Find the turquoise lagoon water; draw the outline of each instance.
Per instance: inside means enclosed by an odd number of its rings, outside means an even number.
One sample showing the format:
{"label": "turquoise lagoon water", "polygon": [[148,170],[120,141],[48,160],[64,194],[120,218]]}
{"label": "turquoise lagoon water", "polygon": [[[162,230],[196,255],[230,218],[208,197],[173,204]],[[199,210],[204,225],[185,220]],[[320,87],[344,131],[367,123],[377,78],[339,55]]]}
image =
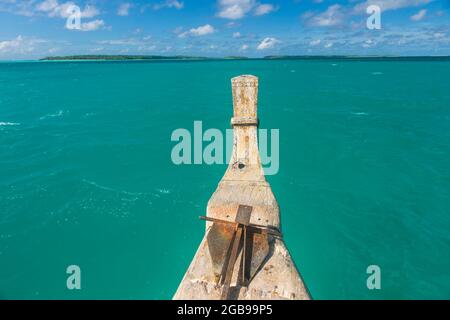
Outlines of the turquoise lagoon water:
{"label": "turquoise lagoon water", "polygon": [[[196,250],[204,232],[204,224],[198,220],[225,170],[225,165],[195,165],[175,166],[171,161],[171,132],[178,128],[192,129],[194,120],[202,120],[204,128],[228,129],[232,113],[230,78],[240,74],[254,74],[260,77],[260,110],[261,128],[280,128],[280,172],[268,178],[280,204],[286,243],[314,299],[379,299],[450,298],[450,62],[337,61],[254,61],[0,63],[0,298],[51,299],[171,299]],[[78,264],[82,271],[82,290],[69,292],[66,287],[66,267]],[[377,264],[382,270],[381,290],[371,291],[366,288],[366,267]]]}

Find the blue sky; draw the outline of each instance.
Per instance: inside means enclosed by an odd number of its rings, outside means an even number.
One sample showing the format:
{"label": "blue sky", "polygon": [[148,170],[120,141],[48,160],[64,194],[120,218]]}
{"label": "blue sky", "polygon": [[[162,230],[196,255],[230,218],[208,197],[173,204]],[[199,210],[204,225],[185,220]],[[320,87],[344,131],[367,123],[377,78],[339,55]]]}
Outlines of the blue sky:
{"label": "blue sky", "polygon": [[[50,55],[89,54],[194,55],[216,57],[234,55],[257,57],[269,55],[306,55],[341,54],[364,55],[450,55],[450,0],[247,0],[45,0],[0,0],[0,60],[35,59]],[[366,8],[373,3],[381,8],[381,29],[369,30],[366,25],[367,17]],[[75,4],[81,11],[80,29],[67,29],[68,14],[67,9]]]}

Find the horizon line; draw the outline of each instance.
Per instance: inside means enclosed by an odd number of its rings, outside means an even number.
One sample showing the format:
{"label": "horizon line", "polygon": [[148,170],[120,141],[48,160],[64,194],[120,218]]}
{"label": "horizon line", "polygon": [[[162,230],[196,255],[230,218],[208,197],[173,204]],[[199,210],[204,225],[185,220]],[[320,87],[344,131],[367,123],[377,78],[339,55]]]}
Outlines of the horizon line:
{"label": "horizon line", "polygon": [[[117,54],[71,54],[73,55],[50,56],[46,56],[42,58],[26,59],[0,59],[0,62],[40,62],[63,61],[73,61],[78,59],[69,59],[72,58],[82,58],[93,57],[93,59],[80,59],[80,61],[102,61],[101,57],[110,58],[118,58],[117,60],[108,60],[111,61],[164,60],[181,60],[185,59],[198,60],[265,60],[288,59],[295,59],[308,58],[312,59],[329,58],[342,58],[350,59],[359,58],[357,59],[391,58],[450,58],[450,55],[351,55],[339,54],[317,55],[270,55],[261,57],[233,56],[214,57],[206,56],[184,55],[145,55],[133,54],[129,55]],[[141,57],[144,59],[126,59],[129,58],[137,58]],[[119,58],[123,56],[123,60]],[[59,60],[56,58],[62,58]]]}

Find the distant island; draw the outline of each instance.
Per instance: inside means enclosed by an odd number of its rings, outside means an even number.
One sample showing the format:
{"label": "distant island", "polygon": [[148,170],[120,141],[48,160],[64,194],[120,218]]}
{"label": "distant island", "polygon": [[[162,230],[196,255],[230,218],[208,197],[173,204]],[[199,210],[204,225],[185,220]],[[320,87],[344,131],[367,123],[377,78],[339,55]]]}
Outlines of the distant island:
{"label": "distant island", "polygon": [[225,60],[248,59],[247,57],[231,56],[230,57],[218,58],[201,57],[193,56],[169,56],[147,55],[72,55],[70,56],[54,56],[46,57],[39,60],[44,61],[53,61],[78,60],[90,60],[113,61],[136,60],[219,60]]}
{"label": "distant island", "polygon": [[39,60],[44,61],[129,61],[133,60],[142,61],[193,61],[216,60],[337,60],[372,61],[370,60],[379,61],[415,61],[419,60],[432,61],[450,61],[450,56],[356,56],[334,55],[327,56],[315,55],[299,55],[291,56],[287,55],[273,56],[266,56],[262,58],[252,58],[241,56],[233,56],[217,58],[210,57],[190,56],[169,56],[147,55],[72,55],[68,56],[50,56]]}

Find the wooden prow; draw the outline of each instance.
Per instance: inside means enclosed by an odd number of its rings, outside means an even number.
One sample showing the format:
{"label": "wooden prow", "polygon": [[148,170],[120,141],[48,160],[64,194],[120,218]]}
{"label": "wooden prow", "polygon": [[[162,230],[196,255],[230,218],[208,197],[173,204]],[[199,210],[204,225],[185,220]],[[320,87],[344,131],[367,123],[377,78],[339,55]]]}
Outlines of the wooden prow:
{"label": "wooden prow", "polygon": [[258,77],[246,75],[232,79],[234,114],[231,123],[233,127],[233,150],[228,169],[208,203],[206,221],[206,234],[174,297],[179,300],[226,299],[247,299],[251,300],[266,299],[310,299],[309,294],[283,242],[281,232],[279,206],[269,185],[266,181],[261,163],[258,147],[257,131],[259,122],[257,115],[258,89]]}

